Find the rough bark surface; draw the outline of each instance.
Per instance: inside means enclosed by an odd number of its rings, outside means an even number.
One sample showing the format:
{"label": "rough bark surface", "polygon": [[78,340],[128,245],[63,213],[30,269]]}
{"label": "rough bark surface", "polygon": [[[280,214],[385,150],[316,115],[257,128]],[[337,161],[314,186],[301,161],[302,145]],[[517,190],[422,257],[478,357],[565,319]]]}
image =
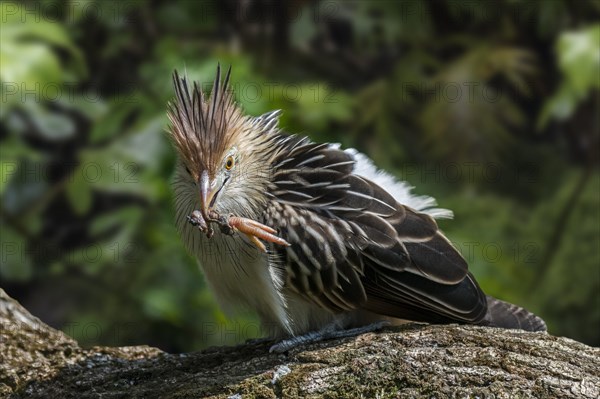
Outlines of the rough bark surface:
{"label": "rough bark surface", "polygon": [[0,397],[21,398],[248,398],[384,398],[411,397],[444,398],[448,397],[513,398],[598,398],[600,394],[600,349],[590,347],[572,340],[545,334],[467,326],[427,326],[414,324],[349,338],[304,346],[282,355],[268,353],[269,343],[213,348],[197,353],[169,354],[147,346],[118,348],[102,347],[82,349],[74,340],[46,325],[29,313],[0,289]]}

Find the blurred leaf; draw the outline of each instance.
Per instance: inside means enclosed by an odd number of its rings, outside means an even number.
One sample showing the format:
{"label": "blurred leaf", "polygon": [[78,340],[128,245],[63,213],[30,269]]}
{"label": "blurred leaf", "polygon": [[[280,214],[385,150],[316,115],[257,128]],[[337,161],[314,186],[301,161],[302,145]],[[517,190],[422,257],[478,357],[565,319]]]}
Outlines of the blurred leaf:
{"label": "blurred leaf", "polygon": [[[600,262],[600,229],[600,214],[598,210],[598,193],[600,189],[600,175],[596,172],[580,198],[566,227],[565,236],[551,265],[539,265],[547,270],[542,280],[537,283],[534,297],[537,305],[546,314],[551,333],[575,337],[585,342],[598,343],[598,331],[597,327],[600,323],[600,296],[600,279],[598,275],[598,266]],[[548,226],[556,220],[558,211],[569,196],[578,175],[582,171],[570,170],[564,175],[572,177],[568,184],[564,184],[557,193],[542,204],[536,215],[538,219],[537,226],[549,230]],[[581,323],[581,315],[585,315],[585,322]]]}
{"label": "blurred leaf", "polygon": [[24,159],[28,159],[32,161],[38,161],[40,160],[38,155],[20,139],[16,137],[10,137],[10,138],[3,140],[0,146],[0,198],[13,179],[18,179],[19,177],[20,164]]}
{"label": "blurred leaf", "polygon": [[529,97],[532,93],[529,80],[538,74],[539,70],[536,64],[536,59],[534,53],[529,50],[511,47],[499,47],[491,49],[488,53],[484,51],[482,55],[485,59],[483,65],[479,66],[484,70],[479,73],[480,79],[487,81],[491,80],[497,75],[505,77],[510,84],[521,94]]}
{"label": "blurred leaf", "polygon": [[34,160],[33,158],[25,158],[16,163],[16,170],[13,169],[14,164],[9,167],[14,174],[6,186],[4,194],[2,198],[2,205],[3,209],[12,214],[17,215],[27,211],[39,198],[43,196],[50,186],[46,173],[47,169],[47,164],[43,161]]}
{"label": "blurred leaf", "polygon": [[469,161],[482,162],[496,159],[501,151],[506,149],[512,140],[512,131],[524,126],[526,120],[525,116],[507,90],[498,89],[490,84],[492,80],[502,77],[523,96],[531,93],[527,82],[537,74],[533,55],[528,51],[520,49],[501,46],[476,46],[466,52],[463,56],[441,69],[440,73],[429,84],[427,90],[433,93],[429,98],[419,117],[419,121],[425,135],[424,142],[437,159],[465,162]]}
{"label": "blurred leaf", "polygon": [[86,178],[86,171],[80,166],[74,170],[72,177],[66,187],[66,194],[72,208],[76,214],[81,215],[86,214],[90,209],[92,202],[92,190],[90,185]]}
{"label": "blurred leaf", "polygon": [[128,253],[138,248],[134,240],[134,236],[142,219],[143,213],[142,208],[130,206],[105,214],[98,215],[91,222],[90,233],[94,240],[91,244],[80,247],[67,254],[65,258],[74,263],[82,265],[86,272],[92,274],[98,274],[105,270],[141,261],[136,256],[142,255]]}
{"label": "blurred leaf", "polygon": [[166,138],[166,134],[164,129],[167,123],[166,115],[161,114],[148,119],[141,119],[140,122],[133,126],[130,133],[121,140],[117,145],[112,145],[115,151],[119,156],[116,158],[127,158],[132,160],[138,167],[142,166],[155,170],[160,166],[155,160],[162,158],[169,149],[169,144]]}
{"label": "blurred leaf", "polygon": [[31,252],[26,250],[28,243],[24,238],[7,225],[4,220],[0,220],[0,228],[2,232],[0,235],[0,248],[2,248],[0,259],[0,279],[3,281],[15,281],[24,282],[30,280],[32,276],[33,270],[30,254]]}
{"label": "blurred leaf", "polygon": [[[69,37],[65,29],[59,23],[50,21],[38,15],[32,15],[19,4],[8,2],[3,2],[0,9],[2,25],[2,35],[0,35],[0,80],[5,84],[15,84],[19,90],[27,91],[34,90],[41,92],[46,84],[60,85],[63,81],[85,76],[86,72],[85,62],[82,54]],[[68,68],[62,68],[60,56],[53,50],[56,48],[65,51],[67,55]],[[16,96],[10,98],[9,103],[16,103],[21,100]],[[28,18],[23,17],[28,14]]]}
{"label": "blurred leaf", "polygon": [[117,227],[122,227],[117,231],[122,232],[126,236],[130,236],[135,231],[135,227],[142,217],[142,213],[140,209],[136,207],[125,207],[109,213],[99,215],[91,222],[90,229],[90,234],[95,237],[103,235]]}
{"label": "blurred leaf", "polygon": [[592,89],[600,90],[600,24],[596,24],[578,31],[561,33],[556,48],[559,67],[564,77],[555,94],[546,101],[537,122],[538,130],[544,129],[552,118],[562,121],[570,117],[576,108],[589,94]]}
{"label": "blurred leaf", "polygon": [[573,32],[566,32],[560,35],[558,43],[559,65],[562,71],[566,74],[569,81],[578,92],[585,92],[591,88],[600,88],[600,75],[598,74],[600,66],[600,24],[596,24],[579,31]]}
{"label": "blurred leaf", "polygon": [[178,3],[167,2],[162,4],[157,14],[158,21],[173,34],[180,32],[186,33],[192,33],[199,36],[200,33],[205,33],[207,29],[213,29],[218,25],[219,21],[218,16],[219,10],[217,2],[209,1],[203,1],[199,2],[193,1]]}
{"label": "blurred leaf", "polygon": [[93,144],[110,139],[124,132],[124,123],[126,118],[134,112],[134,108],[129,104],[124,104],[119,101],[111,101],[108,108],[96,114],[97,121],[93,126],[91,131],[89,141]]}
{"label": "blurred leaf", "polygon": [[16,162],[0,159],[0,197],[4,191],[7,184],[16,170],[17,166],[16,167]]}
{"label": "blurred leaf", "polygon": [[170,322],[178,324],[180,323],[181,314],[174,291],[170,289],[155,289],[153,290],[149,290],[144,293],[144,310],[146,314],[153,318],[170,320]]}
{"label": "blurred leaf", "polygon": [[294,47],[302,49],[306,51],[308,50],[308,44],[314,39],[317,34],[317,27],[314,22],[315,18],[314,12],[312,10],[313,5],[308,3],[297,12],[297,17],[290,28],[290,42]]}
{"label": "blurred leaf", "polygon": [[66,115],[48,111],[41,107],[37,106],[29,114],[33,123],[37,129],[44,137],[53,141],[60,141],[74,136],[76,132],[75,122],[70,117]]}
{"label": "blurred leaf", "polygon": [[[400,40],[412,43],[421,43],[428,40],[432,33],[431,9],[427,3],[420,0],[405,0],[401,2],[382,1],[368,2],[358,1],[351,4],[355,9],[353,14],[347,17],[352,20],[357,36],[362,40],[358,43],[361,50],[366,44],[369,48],[378,49],[383,44],[393,47]],[[323,12],[331,14],[336,11],[335,8]],[[341,8],[343,3],[333,3],[337,8]],[[332,7],[332,3],[322,2],[326,6]]]}
{"label": "blurred leaf", "polygon": [[95,121],[106,115],[109,111],[109,107],[103,99],[98,93],[89,92],[85,93],[69,93],[61,97],[58,102],[65,110],[77,110],[91,121]]}
{"label": "blurred leaf", "polygon": [[149,200],[158,200],[166,190],[169,184],[167,180],[158,179],[155,173],[163,166],[157,160],[162,160],[169,150],[169,146],[164,129],[166,125],[166,115],[159,115],[151,119],[142,118],[133,126],[108,145],[99,149],[88,149],[81,152],[80,158],[84,174],[94,189],[117,193],[128,193],[141,196]]}
{"label": "blurred leaf", "polygon": [[341,122],[348,120],[351,116],[351,112],[350,108],[351,100],[350,96],[340,90],[331,88],[324,83],[306,83],[299,85],[294,85],[291,91],[288,86],[284,91],[284,100],[291,102],[291,109],[290,116],[297,122],[308,128],[312,132],[316,134],[325,131],[330,123]]}
{"label": "blurred leaf", "polygon": [[[17,90],[35,90],[39,92],[42,90],[41,84],[49,82],[56,83],[62,80],[60,64],[58,60],[52,52],[50,48],[43,44],[37,43],[27,43],[9,42],[10,34],[5,36],[4,31],[1,37],[5,39],[0,44],[0,62],[2,66],[0,77],[4,85],[16,85]],[[20,99],[16,99],[11,102],[16,103]]]}

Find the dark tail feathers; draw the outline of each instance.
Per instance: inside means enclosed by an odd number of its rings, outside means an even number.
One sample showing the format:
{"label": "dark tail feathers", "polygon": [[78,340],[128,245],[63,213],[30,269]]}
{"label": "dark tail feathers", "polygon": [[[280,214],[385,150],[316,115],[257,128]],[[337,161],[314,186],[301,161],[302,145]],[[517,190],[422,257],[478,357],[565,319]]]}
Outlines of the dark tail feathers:
{"label": "dark tail feathers", "polygon": [[526,310],[518,306],[502,301],[487,295],[488,309],[485,317],[481,324],[484,325],[509,329],[520,329],[528,331],[546,331],[547,329],[545,322],[541,318]]}

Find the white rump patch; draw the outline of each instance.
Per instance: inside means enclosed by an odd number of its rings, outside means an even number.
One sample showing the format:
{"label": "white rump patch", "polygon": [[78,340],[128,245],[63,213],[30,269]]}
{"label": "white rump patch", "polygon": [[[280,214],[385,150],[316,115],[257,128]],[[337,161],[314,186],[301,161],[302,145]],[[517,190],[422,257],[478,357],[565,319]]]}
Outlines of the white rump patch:
{"label": "white rump patch", "polygon": [[450,210],[436,207],[437,203],[433,197],[427,196],[419,196],[411,193],[414,187],[403,181],[399,181],[393,176],[382,170],[378,170],[372,161],[365,155],[352,148],[343,150],[354,157],[356,161],[354,168],[354,173],[371,181],[382,187],[400,203],[410,207],[420,212],[425,213],[437,219],[445,218],[450,220],[453,216],[453,212]]}

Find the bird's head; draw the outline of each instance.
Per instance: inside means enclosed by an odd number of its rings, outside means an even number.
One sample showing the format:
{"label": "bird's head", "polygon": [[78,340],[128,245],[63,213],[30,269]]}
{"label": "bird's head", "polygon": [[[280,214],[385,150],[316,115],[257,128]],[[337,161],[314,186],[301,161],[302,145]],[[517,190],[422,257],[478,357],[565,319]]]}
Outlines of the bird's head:
{"label": "bird's head", "polygon": [[190,186],[193,184],[203,217],[208,220],[208,212],[213,209],[223,213],[235,213],[239,215],[248,215],[253,213],[254,206],[264,195],[264,188],[268,182],[269,157],[273,154],[269,144],[276,129],[276,123],[267,123],[264,119],[246,116],[235,103],[231,92],[228,87],[231,68],[227,72],[225,79],[221,81],[220,67],[218,67],[211,94],[206,97],[195,81],[190,91],[187,80],[175,71],[173,77],[176,95],[175,101],[169,104],[168,115],[171,125],[169,131],[179,156],[179,174]]}

